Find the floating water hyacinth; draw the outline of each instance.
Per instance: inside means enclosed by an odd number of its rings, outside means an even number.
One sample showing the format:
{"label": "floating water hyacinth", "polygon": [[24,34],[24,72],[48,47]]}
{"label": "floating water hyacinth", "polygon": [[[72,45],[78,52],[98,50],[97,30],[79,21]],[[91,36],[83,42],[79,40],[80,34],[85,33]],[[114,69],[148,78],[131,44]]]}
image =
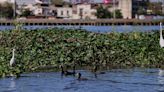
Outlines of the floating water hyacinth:
{"label": "floating water hyacinth", "polygon": [[[136,32],[122,33],[112,32],[107,34],[103,34],[90,32],[84,30],[60,29],[54,28],[56,29],[52,29],[42,30],[41,29],[35,30],[22,30],[18,32],[16,31],[0,31],[0,76],[8,75],[12,72],[14,74],[18,74],[24,72],[30,72],[36,70],[41,67],[52,66],[56,67],[61,64],[65,64],[70,65],[75,62],[79,66],[88,66],[92,67],[95,62],[99,65],[112,66],[135,67],[135,66],[142,67],[163,67],[164,63],[164,49],[159,47],[159,31],[155,31],[144,33],[146,32]],[[16,69],[12,71],[9,67],[9,61],[11,58],[11,50],[15,45],[16,52],[15,57],[17,62]]]}

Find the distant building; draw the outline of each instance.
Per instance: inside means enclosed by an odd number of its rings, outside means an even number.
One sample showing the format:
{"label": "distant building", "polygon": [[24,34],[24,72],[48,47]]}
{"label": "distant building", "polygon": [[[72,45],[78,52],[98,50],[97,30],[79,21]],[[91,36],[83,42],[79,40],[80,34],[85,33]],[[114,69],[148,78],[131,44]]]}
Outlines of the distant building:
{"label": "distant building", "polygon": [[86,3],[94,3],[94,0],[69,0],[69,2],[73,4]]}
{"label": "distant building", "polygon": [[136,14],[137,16],[140,12],[139,13],[140,9],[143,9],[141,10],[146,12],[147,8],[147,3],[151,1],[149,0],[132,0],[132,16],[134,19]]}
{"label": "distant building", "polygon": [[12,3],[16,2],[16,0],[0,0],[0,4],[1,3],[7,2]]}
{"label": "distant building", "polygon": [[114,19],[116,16],[114,12],[116,10],[120,10],[124,19],[132,19],[132,0],[114,0],[116,1],[112,0],[106,0],[108,1],[104,0],[104,3],[100,3],[100,6],[101,4],[104,8],[108,8],[109,11],[113,13],[113,14]]}
{"label": "distant building", "polygon": [[162,2],[162,13],[164,16],[164,0]]}
{"label": "distant building", "polygon": [[0,3],[9,2],[9,0],[0,0]]}
{"label": "distant building", "polygon": [[72,13],[73,15],[72,11],[72,7],[58,7],[56,8],[57,14],[56,18],[57,16],[57,18],[70,19],[72,18]]}
{"label": "distant building", "polygon": [[47,4],[47,5],[51,4],[51,1],[49,0],[36,0],[34,1],[38,4]]}
{"label": "distant building", "polygon": [[22,7],[20,8],[31,10],[29,11],[35,12],[33,11],[37,8],[32,4],[27,4],[29,5],[22,5]]}
{"label": "distant building", "polygon": [[97,19],[97,17],[95,15],[96,11],[97,13],[96,9],[92,9],[91,4],[75,4],[77,5],[73,5],[73,14],[72,18],[75,19]]}
{"label": "distant building", "polygon": [[34,11],[34,15],[39,16],[50,16],[51,15],[50,12],[49,5],[51,4],[50,1],[51,0],[35,0],[36,4],[35,6],[36,8]]}
{"label": "distant building", "polygon": [[118,0],[118,4],[120,4],[118,6],[121,11],[121,12],[123,16],[123,18],[129,19],[134,18],[135,18],[136,15],[138,15],[140,10],[138,9],[142,9],[144,11],[148,10],[147,9],[147,2],[148,4],[149,0]]}
{"label": "distant building", "polygon": [[119,0],[119,3],[118,8],[120,9],[124,19],[131,19],[132,17],[132,0]]}
{"label": "distant building", "polygon": [[[68,0],[73,4],[66,5],[66,3],[63,5],[51,5],[51,0],[35,0],[35,3],[26,5],[24,8],[31,10],[35,16],[43,16],[47,17],[49,16],[58,18],[69,19],[97,19],[97,17],[95,15],[97,11],[97,7],[98,9],[99,5],[101,5],[106,8],[108,8],[109,11],[113,12],[118,9],[120,10],[122,14],[124,19],[130,19],[134,18],[139,15],[139,11],[141,8],[146,11],[148,11],[147,8],[147,2],[148,4],[149,0],[104,0],[104,3],[98,3],[93,1],[95,0]],[[0,0],[1,2],[4,1],[11,1],[9,0]],[[151,12],[150,10],[149,12]],[[164,13],[164,10],[163,11]]]}

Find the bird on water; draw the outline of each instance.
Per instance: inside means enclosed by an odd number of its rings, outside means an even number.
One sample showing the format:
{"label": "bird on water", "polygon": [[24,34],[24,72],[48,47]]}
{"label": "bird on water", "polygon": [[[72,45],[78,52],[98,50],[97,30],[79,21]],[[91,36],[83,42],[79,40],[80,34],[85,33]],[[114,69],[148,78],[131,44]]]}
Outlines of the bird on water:
{"label": "bird on water", "polygon": [[73,67],[73,71],[72,72],[65,70],[64,72],[64,69],[62,65],[60,65],[61,71],[61,75],[66,75],[64,76],[71,75],[75,75],[76,74],[75,69],[75,64]]}
{"label": "bird on water", "polygon": [[75,74],[77,75],[77,80],[82,81],[87,81],[89,79],[81,77],[83,75],[80,73]]}
{"label": "bird on water", "polygon": [[[162,33],[163,28],[162,30],[162,22],[160,22],[160,43],[159,41],[161,48],[164,47],[164,41]],[[164,74],[164,70],[160,69],[159,70],[159,76],[163,76]]]}
{"label": "bird on water", "polygon": [[162,30],[162,22],[160,22],[160,41],[159,41],[161,49],[163,46],[164,48],[164,41],[162,33],[163,28]]}
{"label": "bird on water", "polygon": [[12,68],[15,64],[15,47],[12,51],[12,57],[10,61],[10,66],[12,66]]}

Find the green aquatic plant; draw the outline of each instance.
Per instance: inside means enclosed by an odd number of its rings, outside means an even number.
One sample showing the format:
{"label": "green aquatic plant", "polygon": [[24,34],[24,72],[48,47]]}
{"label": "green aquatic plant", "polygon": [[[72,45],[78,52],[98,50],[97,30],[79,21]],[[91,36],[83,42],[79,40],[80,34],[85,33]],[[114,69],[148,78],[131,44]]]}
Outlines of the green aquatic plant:
{"label": "green aquatic plant", "polygon": [[23,22],[22,24],[19,20],[15,20],[13,23],[13,24],[15,27],[14,31],[15,30],[19,30],[19,31],[23,29]]}
{"label": "green aquatic plant", "polygon": [[[136,32],[122,33],[112,32],[107,34],[103,34],[90,32],[83,30],[61,29],[54,28],[56,29],[49,29],[41,30],[43,29],[33,30],[21,30],[17,32],[15,31],[0,31],[0,77],[6,76],[10,74],[18,75],[24,72],[31,72],[41,67],[50,66],[54,66],[56,67],[62,64],[70,65],[75,63],[79,66],[88,66],[92,67],[95,62],[99,65],[112,66],[135,67],[135,66],[140,67],[163,67],[164,63],[164,49],[160,48],[159,43],[159,35],[158,31],[146,32]],[[11,57],[11,49],[14,45],[17,50],[16,55],[17,67],[12,70],[9,66],[9,61]]]}

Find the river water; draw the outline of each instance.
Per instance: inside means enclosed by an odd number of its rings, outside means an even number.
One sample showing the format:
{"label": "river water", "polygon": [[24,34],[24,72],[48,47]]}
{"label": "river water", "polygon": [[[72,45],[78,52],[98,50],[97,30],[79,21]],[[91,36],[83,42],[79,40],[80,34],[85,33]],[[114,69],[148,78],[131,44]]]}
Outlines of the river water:
{"label": "river water", "polygon": [[[43,73],[45,72],[40,73],[36,73],[22,74],[20,78],[17,79],[13,78],[4,78],[0,79],[0,92],[164,92],[164,70],[156,69],[150,69],[134,68],[132,69],[117,69],[107,70],[106,69],[105,74],[98,74],[96,79],[94,75],[94,74],[89,71],[85,70],[79,70],[76,72],[81,72],[83,78],[84,77],[88,79],[89,80],[81,81],[77,80],[77,78],[73,76],[61,76],[60,72],[55,72]],[[113,31],[120,32],[143,31],[159,30],[159,26],[79,26],[28,26],[23,26],[24,29],[30,29],[28,30],[35,29],[44,29],[57,27],[61,28],[76,29],[83,29],[94,32],[99,32],[104,33]],[[0,26],[0,30],[10,30],[15,28],[12,26]]]}
{"label": "river water", "polygon": [[[58,27],[59,28],[74,29],[84,29],[88,31],[96,32],[105,33],[113,31],[118,32],[125,32],[138,31],[142,31],[142,32],[146,31],[159,30],[159,26],[138,26],[124,25],[120,26],[122,25],[118,26],[22,26],[23,29],[33,30],[36,29],[41,29],[54,28]],[[9,30],[14,29],[14,26],[0,26],[0,30]]]}
{"label": "river water", "polygon": [[79,71],[76,71],[81,73],[83,78],[84,77],[88,79],[89,80],[82,80],[80,81],[75,78],[77,77],[71,76],[61,76],[60,72],[39,73],[36,73],[22,74],[20,78],[17,79],[13,78],[4,78],[0,79],[0,92],[164,92],[164,70],[158,69],[150,69],[134,68],[132,69],[115,69],[107,70],[106,69],[105,74],[98,74],[96,79],[94,75],[94,74],[89,71],[85,70],[77,70]]}

